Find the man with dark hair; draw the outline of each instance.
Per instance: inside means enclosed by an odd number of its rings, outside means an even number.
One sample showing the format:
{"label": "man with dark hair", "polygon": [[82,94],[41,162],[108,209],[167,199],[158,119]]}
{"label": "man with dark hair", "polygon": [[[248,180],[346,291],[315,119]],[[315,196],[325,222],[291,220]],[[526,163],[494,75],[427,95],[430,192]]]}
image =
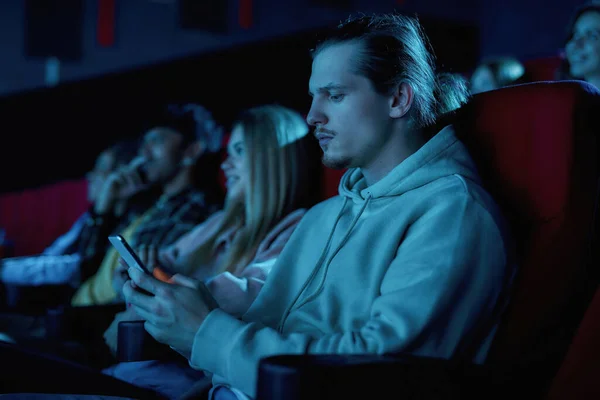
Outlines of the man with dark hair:
{"label": "man with dark hair", "polygon": [[[109,176],[101,191],[95,204],[93,215],[94,224],[102,226],[104,240],[114,229],[116,220],[112,210],[115,202],[128,198],[151,186],[157,186],[162,194],[158,201],[143,214],[134,220],[120,233],[132,246],[145,245],[166,246],[172,243],[221,207],[222,199],[214,189],[217,185],[208,184],[209,180],[216,182],[217,175],[196,176],[196,167],[202,158],[219,151],[223,133],[221,127],[216,124],[207,110],[198,105],[189,104],[182,106],[170,106],[167,112],[155,121],[155,126],[144,135],[139,151],[139,156],[128,165]],[[122,294],[116,291],[113,285],[119,258],[116,251],[110,247],[96,274],[83,283],[73,297],[72,304],[78,306],[113,303]]]}

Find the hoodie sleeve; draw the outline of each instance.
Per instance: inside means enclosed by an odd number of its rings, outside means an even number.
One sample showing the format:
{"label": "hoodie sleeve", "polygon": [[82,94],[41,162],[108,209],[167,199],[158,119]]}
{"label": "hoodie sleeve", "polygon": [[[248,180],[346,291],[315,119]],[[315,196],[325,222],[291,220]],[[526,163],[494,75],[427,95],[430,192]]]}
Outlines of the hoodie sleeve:
{"label": "hoodie sleeve", "polygon": [[[407,351],[417,354],[432,354],[449,357],[463,345],[466,337],[492,312],[503,288],[507,261],[504,239],[492,215],[480,204],[467,195],[448,203],[439,202],[413,223],[407,231],[380,285],[380,296],[373,302],[369,319],[356,329],[325,334],[317,337],[300,332],[284,333],[258,323],[241,321],[219,309],[212,311],[196,333],[190,363],[193,367],[211,372],[251,396],[255,395],[259,359],[280,354],[353,354],[364,353],[379,354]],[[431,348],[423,348],[425,342],[430,343]]]}

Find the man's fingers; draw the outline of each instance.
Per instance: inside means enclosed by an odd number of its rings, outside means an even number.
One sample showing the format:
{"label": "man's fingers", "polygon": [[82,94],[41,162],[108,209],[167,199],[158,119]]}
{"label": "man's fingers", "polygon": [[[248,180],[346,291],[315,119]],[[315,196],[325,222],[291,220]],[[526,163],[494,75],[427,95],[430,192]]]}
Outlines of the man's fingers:
{"label": "man's fingers", "polygon": [[152,294],[155,295],[157,291],[164,283],[145,273],[141,271],[136,268],[129,268],[128,272],[132,281],[136,284],[135,285]]}
{"label": "man's fingers", "polygon": [[140,310],[144,310],[148,312],[152,312],[155,300],[155,297],[144,294],[137,290],[135,284],[131,281],[127,281],[124,285],[122,290],[125,298],[126,302],[135,308],[136,312]]}
{"label": "man's fingers", "polygon": [[149,321],[154,324],[157,322],[160,317],[156,315],[156,314],[152,312],[137,306],[133,305],[133,307],[134,311],[138,314],[139,318],[146,321]]}

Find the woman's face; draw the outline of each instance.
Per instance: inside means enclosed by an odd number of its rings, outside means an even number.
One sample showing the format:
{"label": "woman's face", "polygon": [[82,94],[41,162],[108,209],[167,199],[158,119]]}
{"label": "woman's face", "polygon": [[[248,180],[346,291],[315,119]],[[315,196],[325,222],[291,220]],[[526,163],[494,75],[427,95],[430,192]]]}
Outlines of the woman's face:
{"label": "woman's face", "polygon": [[233,130],[227,148],[228,155],[227,159],[223,162],[222,167],[226,178],[227,196],[228,200],[243,200],[249,185],[249,164],[247,160],[247,154],[244,143],[243,130],[238,124]]}
{"label": "woman's face", "polygon": [[565,50],[566,56],[570,66],[570,74],[575,77],[587,80],[600,76],[600,13],[594,11],[590,11],[583,14],[578,18],[574,25],[571,39],[567,43]]}

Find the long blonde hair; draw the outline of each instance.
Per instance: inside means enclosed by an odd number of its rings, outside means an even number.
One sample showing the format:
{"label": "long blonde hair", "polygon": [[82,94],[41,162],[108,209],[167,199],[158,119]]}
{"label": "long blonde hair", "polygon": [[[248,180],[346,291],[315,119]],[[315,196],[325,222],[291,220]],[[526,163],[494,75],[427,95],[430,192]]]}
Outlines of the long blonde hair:
{"label": "long blonde hair", "polygon": [[243,202],[228,201],[225,206],[224,217],[219,228],[204,244],[197,249],[190,259],[190,269],[200,268],[214,257],[218,238],[233,227],[240,226],[231,245],[216,272],[225,272],[238,273],[250,262],[255,255],[259,245],[273,227],[292,211],[313,205],[318,196],[313,187],[316,177],[312,175],[312,164],[319,165],[319,159],[311,157],[316,141],[308,134],[308,127],[301,115],[287,108],[277,105],[268,105],[254,108],[247,111],[233,124],[233,128],[242,128],[249,180]]}

